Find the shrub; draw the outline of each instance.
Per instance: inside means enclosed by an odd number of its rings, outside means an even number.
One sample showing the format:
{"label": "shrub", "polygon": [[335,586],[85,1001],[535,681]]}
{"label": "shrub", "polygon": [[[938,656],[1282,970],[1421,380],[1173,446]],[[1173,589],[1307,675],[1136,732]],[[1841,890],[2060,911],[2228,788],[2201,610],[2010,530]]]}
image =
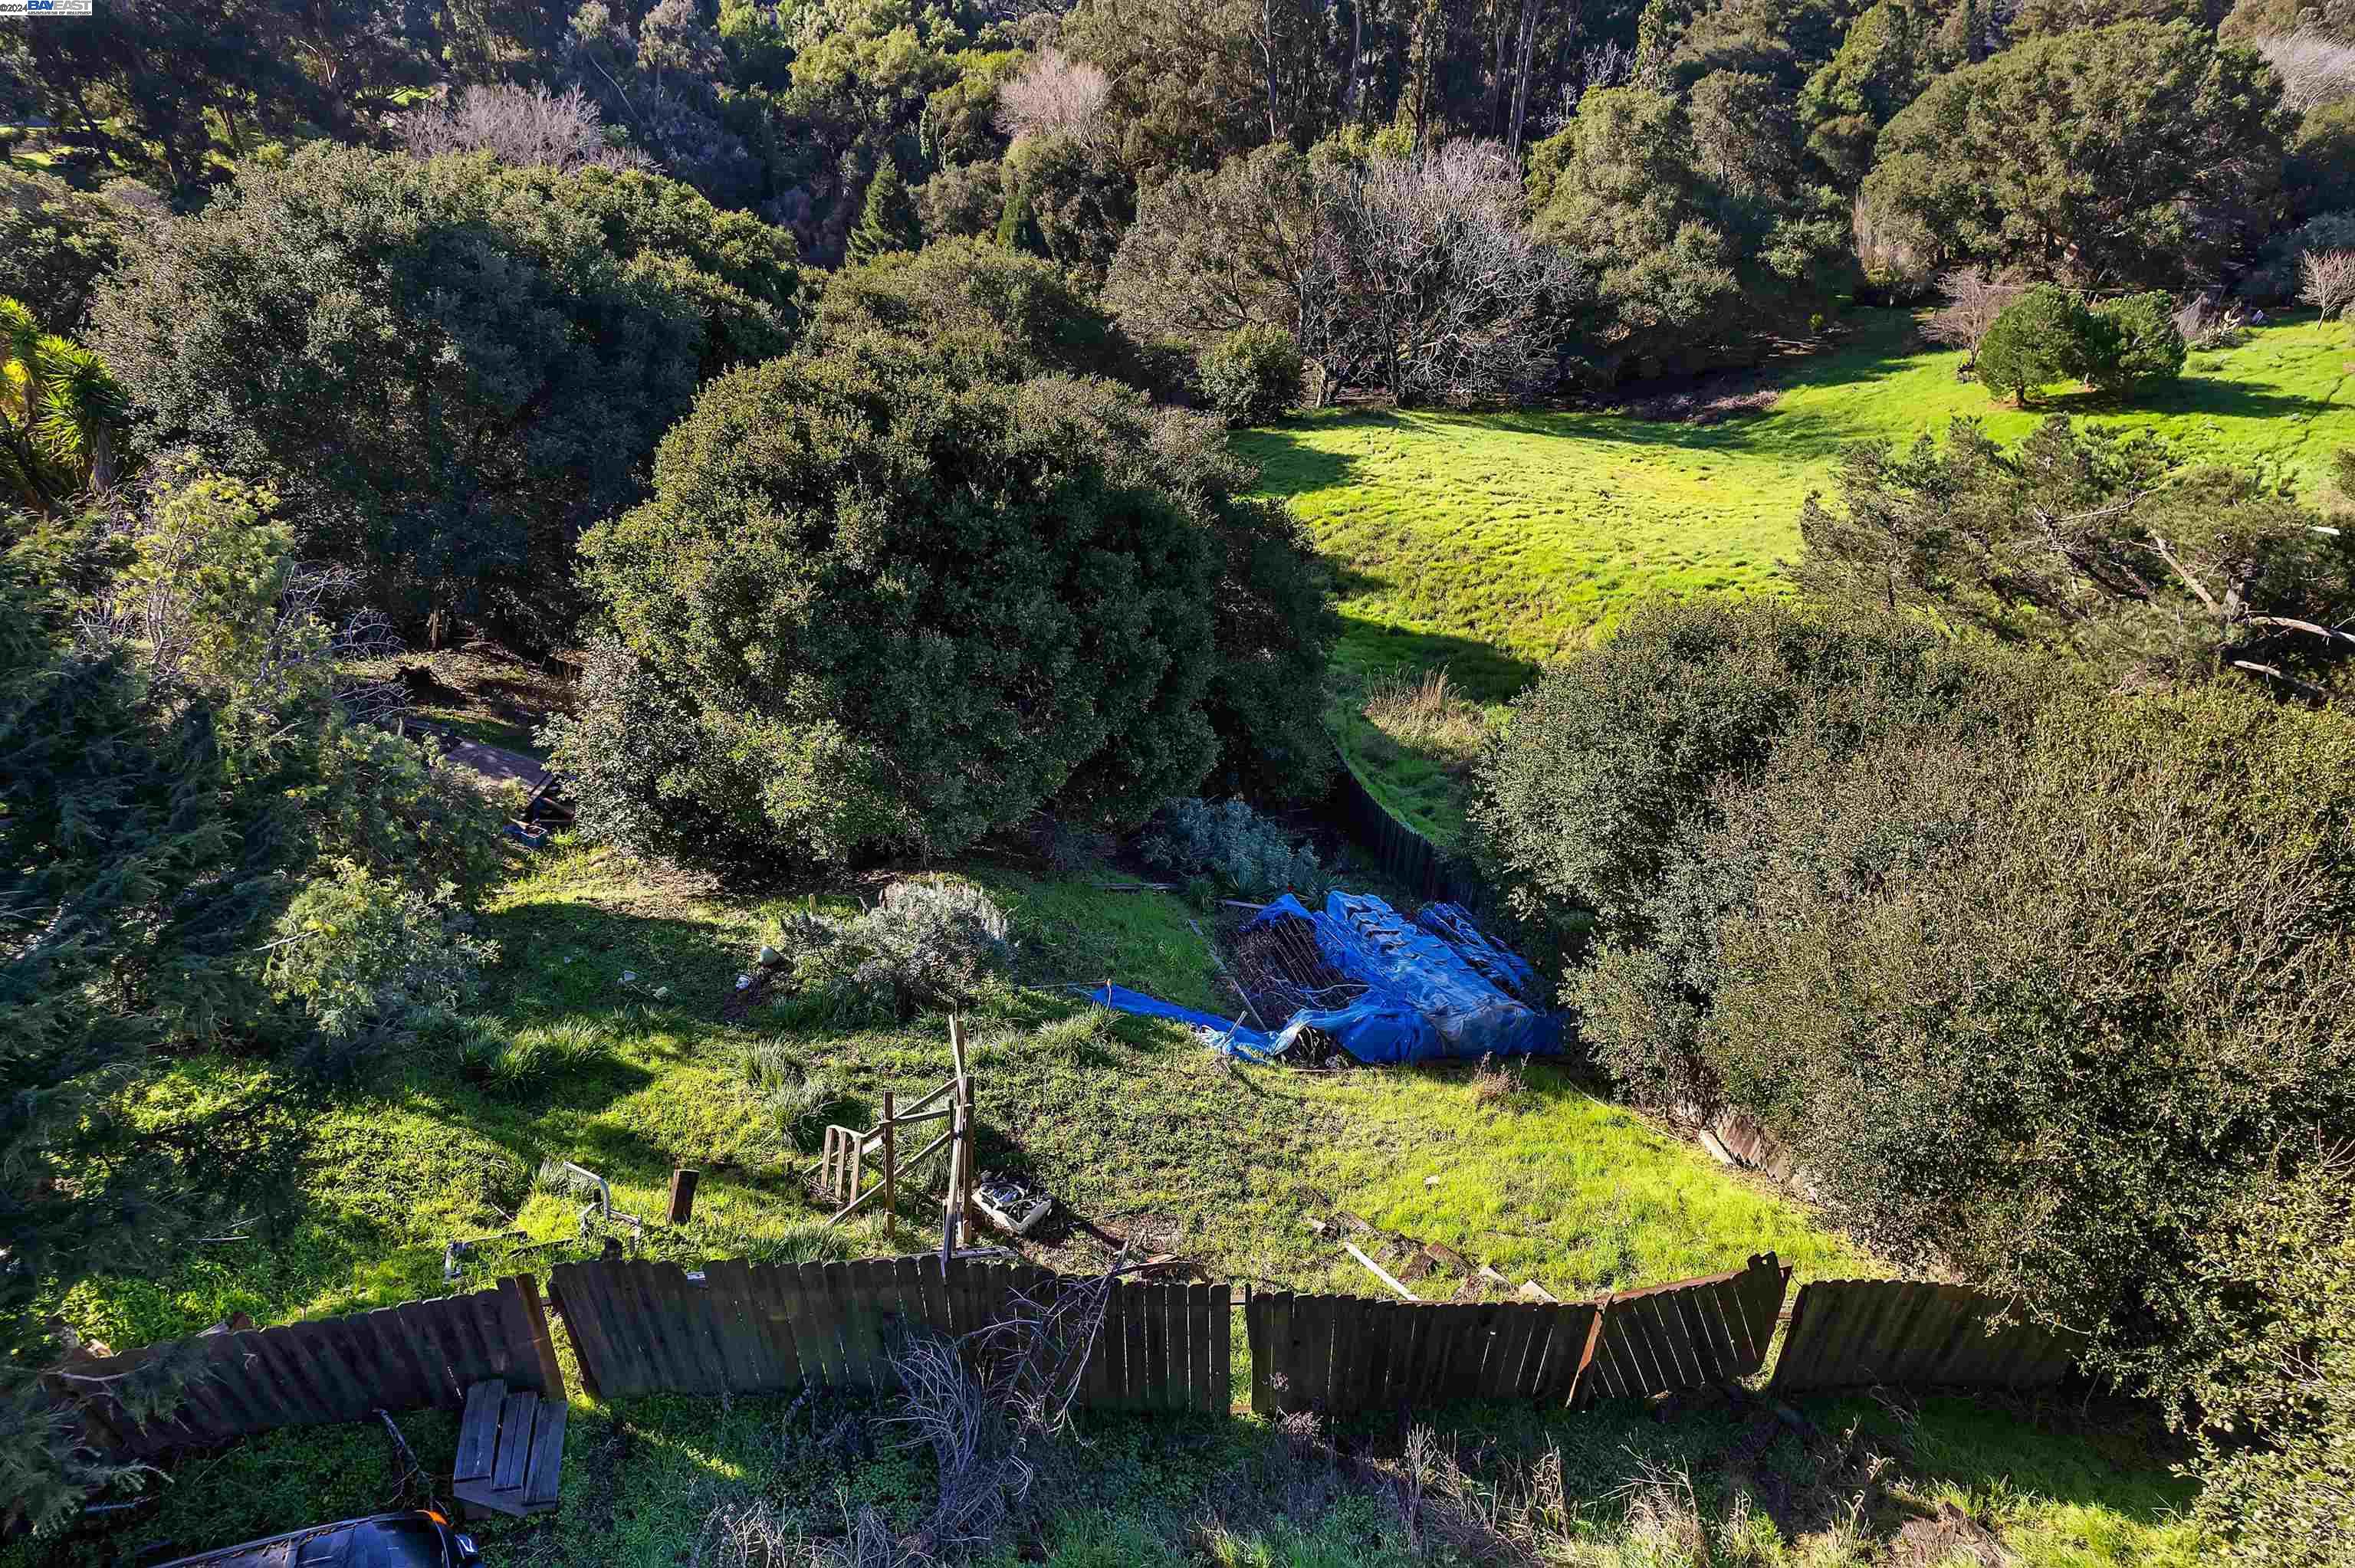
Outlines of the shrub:
{"label": "shrub", "polygon": [[2235,291],[2242,297],[2258,303],[2284,302],[2296,298],[2302,284],[2302,263],[2307,254],[2355,249],[2355,207],[2324,212],[2268,244],[2259,262],[2238,285]]}
{"label": "shrub", "polygon": [[868,340],[889,340],[964,366],[974,374],[1005,381],[1056,374],[1130,378],[1135,372],[1134,345],[1085,291],[1052,261],[967,238],[948,238],[915,251],[888,254],[842,269],[828,281],[813,319],[810,347],[821,351]]}
{"label": "shrub", "polygon": [[1209,875],[1233,894],[1271,896],[1290,890],[1313,906],[1322,900],[1327,878],[1315,852],[1239,800],[1218,803],[1190,798],[1171,800],[1161,809],[1137,847],[1147,864],[1188,875]]}
{"label": "shrub", "polygon": [[2009,397],[2024,406],[2037,390],[2053,382],[2082,374],[2087,363],[2090,313],[2070,292],[2048,284],[2030,289],[2004,309],[1982,338],[1976,361],[1977,376],[1992,394]]}
{"label": "shrub", "polygon": [[2142,392],[2179,378],[2189,348],[2176,320],[2173,301],[2166,292],[2151,291],[2105,302],[2094,310],[2099,330],[2089,335],[2094,351],[2083,374],[2097,388],[2118,396]]}
{"label": "shrub", "polygon": [[[1109,383],[1044,378],[1008,387],[873,344],[827,356],[779,359],[716,382],[661,450],[653,502],[596,529],[584,545],[590,583],[626,651],[590,664],[581,719],[554,729],[561,765],[583,779],[584,828],[712,865],[744,856],[834,862],[899,851],[947,853],[1046,808],[1083,819],[1134,822],[1229,758],[1301,748],[1315,719],[1296,699],[1329,634],[1320,584],[1282,509],[1236,498],[1247,481],[1215,421],[1159,408]],[[638,715],[656,720],[644,742],[628,740]]]}
{"label": "shrub", "polygon": [[1700,601],[1640,605],[1608,643],[1556,665],[1514,704],[1508,726],[1478,766],[1472,821],[1485,854],[1506,874],[1517,909],[1560,932],[1574,929],[1579,912],[1592,912],[1604,935],[1636,941],[1658,927],[1664,879],[1682,843],[1715,821],[1717,789],[1764,764],[1777,738],[1803,719],[1830,739],[1854,746],[1917,713],[1941,713],[1966,701],[1989,701],[1984,669],[1928,629],[1821,615],[1777,603]]}
{"label": "shrub", "polygon": [[806,1012],[841,1017],[881,1015],[904,1022],[924,1010],[953,1010],[975,1001],[986,979],[1009,970],[1015,955],[1008,917],[984,891],[970,885],[929,879],[893,882],[885,888],[877,906],[854,918],[839,919],[806,913],[787,917],[779,934]]}
{"label": "shrub", "polygon": [[1243,426],[1265,424],[1284,417],[1301,405],[1304,393],[1304,359],[1292,335],[1281,329],[1252,324],[1241,327],[1205,351],[1197,358],[1196,376],[1202,396],[1233,424]]}
{"label": "shrub", "polygon": [[436,631],[453,618],[491,620],[506,634],[552,641],[570,635],[572,544],[581,526],[637,499],[645,459],[707,376],[742,358],[782,352],[794,278],[790,238],[741,214],[724,215],[673,181],[605,169],[502,168],[483,157],[433,162],[315,143],[283,162],[251,161],[201,213],[165,225],[102,289],[92,313],[106,362],[148,410],[157,450],[193,445],[236,477],[273,488],[303,527],[304,554],[364,572],[378,603]]}
{"label": "shrub", "polygon": [[2213,1266],[2219,1229],[2242,1197],[2355,1115],[2355,1044],[2338,1022],[2355,1002],[2354,721],[2220,692],[2128,699],[2095,691],[2060,699],[2014,738],[1916,732],[1843,761],[1823,747],[1785,750],[1725,810],[1723,829],[1691,844],[1689,864],[1745,866],[1716,921],[1722,966],[1698,1037],[1725,1094],[1796,1149],[1823,1193],[1881,1246],[1935,1257],[2093,1333],[2092,1363],[2190,1417],[2202,1395],[2199,1368],[2245,1323],[2252,1303]]}
{"label": "shrub", "polygon": [[453,1012],[472,999],[480,987],[483,969],[497,959],[496,944],[469,934],[469,917],[346,859],[298,893],[278,922],[265,978],[276,998],[299,1006],[326,1038],[341,1041],[410,1028],[424,1020]]}
{"label": "shrub", "polygon": [[2201,1436],[2200,1517],[2249,1560],[2286,1568],[2342,1568],[2355,1550],[2355,1160],[2344,1146],[2321,1151],[2293,1174],[2264,1180],[2222,1210],[2192,1256],[2202,1303],[2232,1305],[2203,1324],[2200,1344],[2207,1353],[2193,1393],[2207,1421]]}

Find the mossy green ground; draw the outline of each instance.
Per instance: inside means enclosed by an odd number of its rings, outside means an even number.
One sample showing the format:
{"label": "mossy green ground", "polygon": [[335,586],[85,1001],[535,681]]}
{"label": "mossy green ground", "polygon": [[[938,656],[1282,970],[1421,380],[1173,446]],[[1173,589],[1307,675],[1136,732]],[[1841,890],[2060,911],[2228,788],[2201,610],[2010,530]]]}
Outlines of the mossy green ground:
{"label": "mossy green ground", "polygon": [[1336,661],[1335,727],[1363,777],[1401,817],[1444,841],[1461,833],[1461,793],[1440,768],[1386,745],[1353,713],[1367,682],[1384,670],[1443,665],[1476,700],[1502,702],[1546,662],[1592,643],[1630,605],[1649,595],[1781,591],[1806,495],[1827,487],[1841,449],[1861,441],[1908,443],[1961,416],[1978,418],[1998,440],[2015,440],[2054,410],[2104,426],[2154,429],[2190,461],[2236,463],[2316,494],[2338,448],[2355,443],[2355,323],[2296,317],[2256,330],[2241,347],[2193,355],[2179,385],[2127,408],[2065,394],[2024,410],[1998,405],[1977,383],[1956,378],[1961,355],[1923,345],[1911,312],[1855,312],[1835,346],[1775,370],[1780,397],[1766,411],[1703,426],[1587,412],[1467,415],[1419,411],[1326,414],[1236,437],[1237,452],[1261,465],[1266,491],[1290,499],[1338,572],[1346,634]]}
{"label": "mossy green ground", "polygon": [[[538,859],[497,896],[484,924],[506,953],[468,1060],[430,1043],[396,1054],[308,1128],[304,1179],[246,1244],[211,1248],[165,1279],[92,1281],[64,1304],[75,1325],[123,1349],[245,1310],[264,1324],[458,1290],[596,1249],[577,1234],[577,1200],[533,1185],[541,1160],[566,1156],[607,1174],[621,1209],[658,1215],[669,1169],[687,1162],[706,1172],[690,1227],[652,1226],[632,1250],[666,1258],[846,1256],[890,1250],[879,1215],[828,1231],[804,1181],[811,1128],[780,1128],[746,1061],[756,1045],[831,1085],[833,1119],[859,1121],[885,1088],[921,1090],[950,1071],[944,1020],[834,1024],[773,1011],[728,1025],[719,1010],[777,905],[713,896],[605,851],[558,849]],[[1874,1260],[1788,1200],[1731,1177],[1689,1148],[1544,1067],[1511,1094],[1442,1070],[1308,1075],[1229,1067],[1174,1026],[1102,1013],[1043,981],[1103,976],[1199,1006],[1217,1001],[1210,956],[1182,906],[988,860],[967,868],[1011,910],[1034,984],[998,991],[973,1019],[986,1167],[1035,1177],[1066,1206],[1033,1252],[1071,1266],[1104,1256],[1116,1237],[1197,1260],[1211,1277],[1360,1292],[1370,1280],[1301,1221],[1337,1205],[1573,1294],[1722,1269],[1770,1246],[1806,1277],[1876,1270]],[[761,1498],[822,1531],[864,1503],[906,1525],[931,1497],[928,1461],[894,1449],[880,1411],[851,1409],[846,1449],[824,1402],[660,1398],[603,1405],[577,1395],[561,1510],[543,1521],[492,1529],[494,1562],[656,1565],[683,1562],[716,1501]],[[1468,1560],[1415,1542],[1384,1495],[1260,1422],[1093,1420],[1029,1543],[1054,1562],[1435,1563]],[[1966,1496],[2031,1563],[2190,1562],[2185,1497],[2141,1436],[2104,1439],[2106,1419],[1943,1401],[1909,1416],[1906,1508]],[[382,1434],[353,1426],[284,1432],[178,1462],[156,1503],[99,1534],[0,1552],[0,1564],[103,1563],[135,1539],[195,1550],[403,1500]],[[1722,1412],[1659,1424],[1638,1412],[1435,1414],[1477,1473],[1505,1475],[1557,1444],[1575,1525],[1596,1562],[1638,1561],[1622,1487],[1640,1457],[1691,1470],[1703,1513],[1740,1523],[1746,1492],[1717,1465],[1734,1431]],[[443,1243],[515,1227],[549,1246],[485,1245],[454,1284],[442,1280]],[[448,1467],[453,1424],[430,1412],[402,1418],[428,1468]],[[245,1078],[229,1062],[185,1062],[177,1092],[233,1095]],[[1341,1435],[1377,1461],[1399,1451],[1395,1423]],[[922,1195],[903,1203],[901,1248],[929,1227]],[[1799,1484],[1817,1461],[1793,1446],[1775,1471]],[[1847,1407],[1811,1407],[1828,1425]]]}

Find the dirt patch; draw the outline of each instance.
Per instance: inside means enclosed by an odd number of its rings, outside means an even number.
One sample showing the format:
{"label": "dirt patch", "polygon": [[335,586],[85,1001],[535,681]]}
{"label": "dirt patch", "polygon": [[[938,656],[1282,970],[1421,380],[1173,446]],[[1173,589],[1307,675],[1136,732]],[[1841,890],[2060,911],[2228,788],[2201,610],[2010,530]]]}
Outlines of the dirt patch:
{"label": "dirt patch", "polygon": [[1764,385],[1753,376],[1712,378],[1684,387],[1662,389],[1618,405],[1614,411],[1645,420],[1705,426],[1766,412],[1780,399],[1781,388]]}

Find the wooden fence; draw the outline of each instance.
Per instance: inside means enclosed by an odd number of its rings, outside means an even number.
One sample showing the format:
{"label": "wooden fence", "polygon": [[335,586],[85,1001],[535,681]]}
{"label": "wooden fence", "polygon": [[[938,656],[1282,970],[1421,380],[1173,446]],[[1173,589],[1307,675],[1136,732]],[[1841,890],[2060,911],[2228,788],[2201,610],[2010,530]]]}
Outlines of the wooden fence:
{"label": "wooden fence", "polygon": [[[844,1263],[754,1266],[740,1260],[712,1262],[694,1273],[670,1264],[617,1261],[559,1265],[551,1273],[550,1290],[578,1358],[582,1383],[599,1398],[666,1392],[709,1394],[791,1392],[812,1383],[878,1392],[899,1386],[890,1359],[901,1335],[917,1330],[960,1337],[998,1321],[1018,1291],[1034,1301],[1057,1287],[1058,1277],[1037,1267],[958,1260],[943,1270],[939,1254]],[[1225,1287],[1126,1282],[1114,1286],[1103,1332],[1082,1378],[1082,1404],[1131,1409],[1226,1409],[1230,1385],[1227,1290]]]}
{"label": "wooden fence", "polygon": [[1788,1272],[1771,1254],[1753,1257],[1742,1270],[1571,1304],[1428,1304],[1273,1292],[1253,1296],[1245,1314],[1252,1361],[1252,1405],[1262,1414],[1312,1409],[1332,1414],[1476,1398],[1524,1399],[1548,1404],[1582,1404],[1599,1398],[1647,1396],[1752,1375],[1761,1368],[1774,1333]]}
{"label": "wooden fence", "polygon": [[1579,1398],[1642,1397],[1746,1377],[1760,1371],[1773,1340],[1790,1270],[1769,1254],[1753,1256],[1742,1270],[1608,1296],[1602,1304],[1601,1323],[1592,1361],[1579,1389]]}
{"label": "wooden fence", "polygon": [[1555,1404],[1569,1404],[1591,1348],[1598,1316],[1596,1304],[1430,1304],[1275,1291],[1253,1294],[1245,1309],[1252,1363],[1252,1405],[1263,1415],[1312,1410],[1332,1414],[1476,1398],[1527,1399]]}
{"label": "wooden fence", "polygon": [[1400,821],[1377,800],[1343,758],[1337,759],[1329,806],[1349,836],[1368,851],[1384,872],[1424,899],[1452,901],[1479,912],[1488,910],[1495,902],[1487,886],[1466,858],[1450,853]]}
{"label": "wooden fence", "polygon": [[[1577,1303],[1423,1303],[1271,1291],[1250,1296],[1245,1311],[1254,1412],[1348,1414],[1485,1398],[1563,1407],[1693,1388],[1756,1374],[1773,1341],[1789,1271],[1767,1253],[1736,1271]],[[963,1336],[1003,1320],[1016,1294],[1040,1303],[1071,1281],[1036,1267],[922,1255],[785,1266],[717,1260],[692,1273],[675,1265],[619,1260],[558,1265],[549,1283],[588,1390],[593,1396],[786,1393],[815,1383],[879,1393],[898,1386],[890,1357],[907,1332]],[[537,1286],[527,1274],[500,1279],[497,1289],[266,1330],[208,1334],[192,1342],[202,1365],[176,1416],[139,1426],[110,1392],[113,1381],[169,1347],[68,1365],[45,1376],[49,1389],[81,1408],[92,1444],[133,1457],[291,1425],[362,1420],[372,1409],[462,1408],[470,1386],[493,1380],[560,1402],[566,1390]],[[2073,1364],[2066,1337],[2005,1316],[2005,1298],[1963,1287],[1904,1280],[1811,1282],[1799,1292],[1771,1387],[1784,1395],[1883,1385],[2029,1390],[2057,1384]],[[1231,1407],[1231,1289],[1225,1285],[1123,1282],[1112,1287],[1101,1332],[1079,1382],[1079,1404],[1092,1408],[1224,1413]]]}
{"label": "wooden fence", "polygon": [[1771,1387],[1779,1393],[1795,1394],[1883,1385],[2029,1390],[2055,1386],[2073,1366],[2073,1347],[2067,1337],[2017,1317],[1990,1330],[2010,1304],[2002,1297],[1963,1286],[1902,1280],[1837,1280],[1810,1282],[1800,1289]]}
{"label": "wooden fence", "polygon": [[206,1445],[282,1426],[364,1420],[373,1409],[462,1408],[469,1385],[492,1379],[559,1401],[567,1393],[538,1291],[531,1275],[502,1277],[495,1290],[417,1302],[347,1317],[315,1319],[265,1330],[207,1333],[192,1341],[202,1363],[186,1385],[183,1404],[173,1416],[139,1425],[111,1393],[112,1383],[153,1357],[176,1352],[186,1341],[68,1364],[44,1376],[49,1392],[80,1406],[92,1444],[121,1455],[144,1456],[183,1445]]}

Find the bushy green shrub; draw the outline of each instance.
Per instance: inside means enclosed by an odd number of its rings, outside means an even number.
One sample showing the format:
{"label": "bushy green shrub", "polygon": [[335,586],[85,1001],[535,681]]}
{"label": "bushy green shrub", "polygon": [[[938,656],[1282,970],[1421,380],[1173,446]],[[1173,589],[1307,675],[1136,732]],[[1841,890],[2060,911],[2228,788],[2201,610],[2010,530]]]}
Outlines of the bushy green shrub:
{"label": "bushy green shrub", "polygon": [[2094,1364],[2190,1415],[2217,1319],[2240,1322],[2248,1306],[2228,1282],[2202,1279],[2220,1217],[2283,1161],[2310,1160],[2355,1112],[2355,1044],[2339,1022],[2355,1003],[2354,721],[2282,706],[2228,689],[2170,697],[2060,699],[2012,744],[1917,733],[1847,761],[1785,751],[1692,857],[1750,867],[1717,923],[1721,967],[1699,1037],[1724,1093],[1798,1150],[1823,1194],[1881,1246],[1941,1258],[2094,1333]]}
{"label": "bushy green shrub", "polygon": [[1107,381],[1040,377],[1015,387],[974,379],[965,369],[869,342],[826,355],[777,359],[714,382],[662,448],[652,502],[595,530],[584,544],[590,587],[609,613],[621,648],[589,664],[580,718],[553,729],[560,765],[580,780],[582,828],[622,842],[724,867],[746,858],[840,862],[891,852],[950,853],[1046,808],[1084,820],[1133,822],[1218,768],[1298,756],[1297,778],[1317,779],[1314,707],[1297,698],[1315,681],[1330,630],[1322,582],[1283,509],[1241,497],[1250,475],[1226,453],[1217,421],[1161,408]]}
{"label": "bushy green shrub", "polygon": [[1189,876],[1209,876],[1231,894],[1269,897],[1289,890],[1313,907],[1322,901],[1327,879],[1314,850],[1238,799],[1219,803],[1189,798],[1170,800],[1161,810],[1137,844],[1140,855],[1150,865]]}
{"label": "bushy green shrub", "polygon": [[886,253],[846,267],[829,278],[814,315],[808,346],[820,351],[880,338],[959,363],[976,375],[1008,381],[1046,375],[1101,376],[1135,383],[1139,374],[1136,347],[1083,287],[1050,260],[975,239],[952,238],[910,251]]}
{"label": "bushy green shrub", "polygon": [[2150,291],[2104,302],[2094,312],[2101,329],[2090,338],[2094,350],[2083,370],[2084,378],[2099,389],[2116,395],[2138,394],[2179,378],[2189,349],[2175,318],[2176,308],[2170,296],[2162,291]]}
{"label": "bushy green shrub", "polygon": [[497,944],[471,934],[469,917],[445,905],[453,889],[444,888],[441,904],[351,861],[340,861],[296,895],[278,921],[266,976],[274,995],[305,1011],[324,1035],[338,1040],[414,1026],[421,1018],[454,1012],[471,1000],[480,988],[483,969],[498,959]]}
{"label": "bushy green shrub", "polygon": [[1197,360],[1196,376],[1203,397],[1238,427],[1263,424],[1278,419],[1300,406],[1304,394],[1305,360],[1291,334],[1277,328],[1248,323],[1202,352]]}
{"label": "bushy green shrub", "polygon": [[2264,304],[2286,303],[2296,299],[2301,285],[2301,264],[2306,254],[2355,249],[2355,208],[2340,208],[2319,213],[2306,223],[2268,242],[2257,264],[2241,281],[2234,291],[2243,298]]}
{"label": "bushy green shrub", "polygon": [[990,978],[1007,973],[1016,957],[1009,919],[986,893],[968,884],[933,879],[896,881],[886,886],[876,906],[857,917],[839,919],[805,912],[787,916],[779,928],[778,943],[790,966],[800,1014],[835,1018],[883,1017],[904,1022],[923,1010],[954,1010],[975,1001]]}
{"label": "bushy green shrub", "polygon": [[2188,351],[2169,294],[2149,291],[2090,306],[2073,293],[2051,285],[2032,288],[2002,312],[1980,345],[1976,363],[1977,376],[1991,392],[2027,405],[2041,387],[2063,379],[2077,379],[2114,396],[2143,391],[2179,377]]}
{"label": "bushy green shrub", "polygon": [[2245,1559],[2280,1568],[2343,1568],[2355,1559],[2355,1159],[2343,1144],[2286,1173],[2259,1181],[2220,1213],[2192,1255],[2206,1315],[2196,1330],[2204,1354],[2191,1394],[2203,1414],[2198,1515]]}
{"label": "bushy green shrub", "polygon": [[2087,337],[2092,317],[2073,294],[2049,284],[2029,290],[2002,312],[1981,343],[1975,361],[1977,377],[1992,393],[2025,405],[2041,387],[2081,374],[2089,360]]}
{"label": "bushy green shrub", "polygon": [[1778,603],[1699,600],[1639,606],[1607,644],[1555,666],[1516,703],[1502,736],[1479,765],[1472,819],[1484,855],[1503,873],[1518,912],[1560,933],[1590,911],[1602,935],[1639,941],[1658,928],[1664,882],[1682,845],[1716,821],[1718,790],[1763,765],[1783,734],[1804,722],[1832,743],[1852,746],[1917,715],[1977,705],[2006,705],[1977,662],[1930,630],[1812,613]]}

